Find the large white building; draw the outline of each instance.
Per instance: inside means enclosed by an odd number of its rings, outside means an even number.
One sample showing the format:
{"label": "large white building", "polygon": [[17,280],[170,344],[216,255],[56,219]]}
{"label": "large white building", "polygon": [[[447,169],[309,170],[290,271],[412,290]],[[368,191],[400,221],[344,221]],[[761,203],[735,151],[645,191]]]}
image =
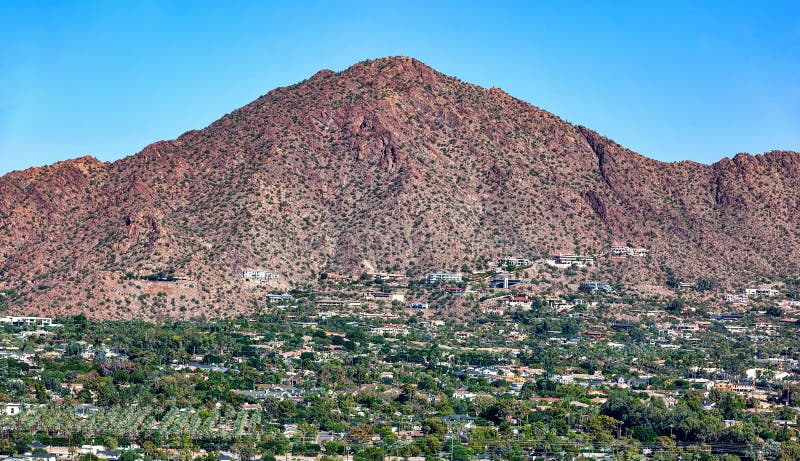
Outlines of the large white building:
{"label": "large white building", "polygon": [[246,279],[274,280],[278,278],[277,274],[259,270],[243,270],[242,273],[242,277]]}
{"label": "large white building", "polygon": [[448,282],[460,283],[463,279],[462,273],[435,272],[427,275],[426,280],[427,283]]}
{"label": "large white building", "polygon": [[507,257],[501,262],[508,265],[517,266],[527,266],[531,265],[531,264],[530,260],[525,258],[511,257]]}
{"label": "large white building", "polygon": [[580,267],[590,265],[594,265],[596,259],[592,256],[587,256],[574,254],[562,253],[552,255],[552,259],[555,265],[560,266],[570,265],[574,264]]}
{"label": "large white building", "polygon": [[52,318],[46,317],[5,316],[6,317],[0,317],[0,323],[11,324],[15,326],[31,325],[38,326],[52,326]]}

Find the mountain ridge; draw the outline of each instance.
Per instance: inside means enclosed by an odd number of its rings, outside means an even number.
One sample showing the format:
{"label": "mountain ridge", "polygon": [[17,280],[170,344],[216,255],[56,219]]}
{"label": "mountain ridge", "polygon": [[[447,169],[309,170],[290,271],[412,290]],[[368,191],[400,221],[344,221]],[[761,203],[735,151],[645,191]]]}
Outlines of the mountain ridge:
{"label": "mountain ridge", "polygon": [[[759,155],[739,154],[708,165],[688,161],[662,162],[644,157],[585,127],[572,125],[556,116],[494,88],[487,89],[446,76],[416,60],[403,57],[364,61],[338,73],[326,69],[295,85],[275,89],[201,129],[188,131],[174,140],[151,143],[139,153],[113,162],[102,162],[87,156],[0,177],[0,208],[3,212],[0,289],[15,289],[17,311],[60,313],[82,312],[101,317],[218,315],[250,308],[268,290],[310,284],[324,271],[360,272],[367,266],[419,275],[438,268],[479,267],[488,260],[510,254],[540,256],[557,250],[600,252],[613,240],[630,240],[654,249],[647,267],[630,269],[611,262],[596,273],[619,282],[661,283],[667,268],[687,278],[711,277],[727,283],[792,274],[800,253],[798,234],[800,155],[782,150]],[[179,287],[141,285],[124,274],[147,274],[169,269],[194,280]],[[237,274],[248,267],[281,273],[280,280],[267,288],[243,282]],[[775,263],[773,247],[785,261]]]}

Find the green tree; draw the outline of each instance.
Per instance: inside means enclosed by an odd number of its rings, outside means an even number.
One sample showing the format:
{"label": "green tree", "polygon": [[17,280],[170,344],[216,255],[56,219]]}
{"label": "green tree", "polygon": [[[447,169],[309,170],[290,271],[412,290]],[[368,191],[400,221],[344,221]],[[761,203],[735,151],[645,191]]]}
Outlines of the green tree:
{"label": "green tree", "polygon": [[427,417],[422,422],[422,427],[425,434],[432,435],[436,437],[441,441],[448,432],[447,426],[444,421],[440,418],[436,417]]}
{"label": "green tree", "polygon": [[385,453],[383,449],[376,447],[366,447],[354,454],[353,461],[381,461],[385,458]]}
{"label": "green tree", "polygon": [[7,455],[11,455],[15,453],[15,444],[10,439],[2,438],[0,441],[0,454]]}

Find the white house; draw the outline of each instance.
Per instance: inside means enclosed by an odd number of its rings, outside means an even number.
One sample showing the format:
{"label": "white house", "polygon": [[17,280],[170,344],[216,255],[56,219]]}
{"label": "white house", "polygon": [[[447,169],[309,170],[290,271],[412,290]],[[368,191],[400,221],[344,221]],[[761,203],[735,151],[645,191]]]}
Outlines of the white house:
{"label": "white house", "polygon": [[24,409],[23,404],[19,403],[3,403],[5,404],[0,404],[0,408],[2,408],[2,413],[6,415],[16,415],[21,413]]}
{"label": "white house", "polygon": [[272,280],[277,279],[278,275],[277,274],[259,270],[242,270],[242,277],[246,279]]}
{"label": "white house", "polygon": [[430,284],[440,282],[454,282],[458,283],[462,281],[463,277],[461,273],[433,272],[427,275],[426,282]]}
{"label": "white house", "polygon": [[52,318],[46,317],[26,317],[6,316],[4,317],[0,317],[0,323],[4,323],[11,324],[17,326],[29,325],[46,326],[52,326]]}

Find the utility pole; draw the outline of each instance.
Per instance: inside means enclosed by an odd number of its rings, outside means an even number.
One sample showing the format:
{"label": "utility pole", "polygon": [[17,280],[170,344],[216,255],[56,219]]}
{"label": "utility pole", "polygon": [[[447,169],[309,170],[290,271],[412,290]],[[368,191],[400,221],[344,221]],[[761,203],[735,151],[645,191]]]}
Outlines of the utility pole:
{"label": "utility pole", "polygon": [[450,437],[451,444],[450,457],[450,461],[453,461],[454,455],[454,439],[453,435],[452,426],[453,421],[452,419],[448,419],[447,426],[448,424],[448,434]]}

